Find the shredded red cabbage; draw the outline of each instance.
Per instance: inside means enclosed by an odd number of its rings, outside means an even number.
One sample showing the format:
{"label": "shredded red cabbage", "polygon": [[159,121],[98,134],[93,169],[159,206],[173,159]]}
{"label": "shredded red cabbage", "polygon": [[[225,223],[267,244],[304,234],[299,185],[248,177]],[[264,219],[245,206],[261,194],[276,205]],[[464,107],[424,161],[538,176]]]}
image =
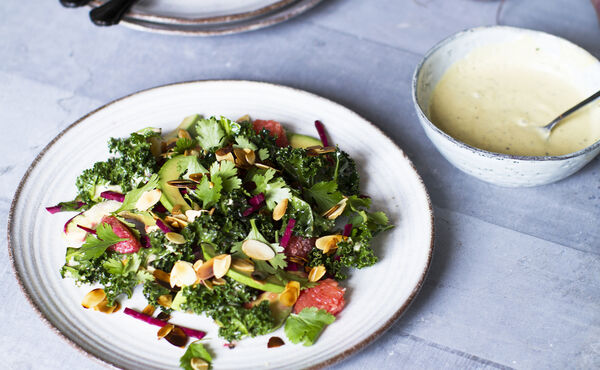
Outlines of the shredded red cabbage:
{"label": "shredded red cabbage", "polygon": [[57,206],[46,207],[46,209],[49,213],[54,214],[60,212],[62,207],[59,205],[55,205]]}
{"label": "shredded red cabbage", "polygon": [[[168,323],[148,315],[138,312],[129,308],[125,308],[123,312],[125,314],[150,324],[157,326],[162,327]],[[179,326],[177,327],[181,328],[189,337],[193,337],[198,339],[202,339],[206,334],[205,332],[197,330]]]}
{"label": "shredded red cabbage", "polygon": [[72,201],[70,202],[62,202],[57,205],[45,208],[49,213],[54,214],[59,212],[76,210],[82,207],[87,204],[85,202],[77,201],[78,202]]}
{"label": "shredded red cabbage", "polygon": [[324,147],[330,146],[325,132],[324,126],[320,120],[316,120],[315,123],[315,127],[317,131],[323,146]]}
{"label": "shredded red cabbage", "polygon": [[153,208],[154,213],[155,212],[162,213],[167,213],[168,211],[161,203],[157,203]]}
{"label": "shredded red cabbage", "polygon": [[105,192],[101,192],[100,196],[105,199],[117,201],[122,203],[124,201],[125,197],[125,195],[117,192],[111,191],[103,191]]}
{"label": "shredded red cabbage", "polygon": [[95,230],[78,224],[79,225],[75,225],[79,228],[89,233],[96,235],[96,231]]}
{"label": "shredded red cabbage", "polygon": [[292,230],[295,225],[296,221],[295,219],[289,219],[289,220],[283,235],[280,241],[280,245],[285,248],[288,244],[292,235]]}
{"label": "shredded red cabbage", "polygon": [[287,271],[299,271],[299,265],[297,263],[293,262],[288,262],[288,263],[285,269]]}
{"label": "shredded red cabbage", "polygon": [[352,234],[351,233],[353,225],[351,224],[346,224],[344,227],[343,234],[341,235],[348,237]]}
{"label": "shredded red cabbage", "polygon": [[159,228],[159,229],[165,233],[168,233],[172,231],[162,220],[158,219],[156,220],[156,224]]}
{"label": "shredded red cabbage", "polygon": [[262,193],[260,193],[256,195],[249,199],[249,204],[254,207],[255,207],[261,204],[261,203],[265,201],[265,195]]}
{"label": "shredded red cabbage", "polygon": [[71,218],[65,223],[64,227],[64,231],[66,234],[68,226],[70,222],[72,222],[74,218],[84,213],[82,212],[79,213]]}

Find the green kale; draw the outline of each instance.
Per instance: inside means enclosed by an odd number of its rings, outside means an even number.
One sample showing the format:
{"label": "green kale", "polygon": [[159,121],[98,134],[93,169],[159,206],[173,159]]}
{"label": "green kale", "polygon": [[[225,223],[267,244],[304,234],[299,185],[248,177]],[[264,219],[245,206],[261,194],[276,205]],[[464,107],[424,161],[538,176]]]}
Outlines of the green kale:
{"label": "green kale", "polygon": [[354,195],[358,195],[360,191],[359,187],[360,185],[360,179],[355,162],[347,153],[337,149],[335,153],[336,163],[336,169],[334,178],[337,182],[338,190],[343,194],[347,196]]}
{"label": "green kale", "polygon": [[196,258],[194,254],[194,241],[186,238],[186,243],[179,245],[174,244],[168,241],[162,231],[154,231],[148,234],[150,240],[151,248],[147,249],[147,253],[154,255],[155,259],[149,264],[155,268],[169,273],[176,261],[182,260],[190,262],[194,262]]}
{"label": "green kale", "polygon": [[291,196],[291,191],[281,176],[275,178],[275,170],[271,169],[265,170],[255,169],[249,172],[247,178],[257,186],[252,192],[253,195],[263,193],[265,197],[265,201],[269,210],[273,210],[278,203],[287,198],[288,200]]}
{"label": "green kale", "polygon": [[110,153],[116,155],[103,162],[96,162],[92,168],[84,170],[80,176],[76,179],[76,185],[79,193],[78,198],[85,202],[90,206],[97,201],[97,186],[119,186],[122,192],[127,192],[138,187],[140,183],[145,182],[151,174],[157,172],[158,168],[157,163],[150,149],[151,145],[147,140],[148,137],[157,134],[149,132],[145,135],[134,133],[128,138],[122,139],[111,138],[108,145]]}
{"label": "green kale", "polygon": [[147,299],[148,303],[156,307],[160,307],[162,312],[169,313],[172,311],[171,309],[163,306],[158,303],[158,298],[163,295],[167,295],[171,294],[171,291],[165,287],[161,285],[155,281],[147,281],[143,287],[143,296]]}
{"label": "green kale", "polygon": [[267,300],[248,309],[244,305],[256,299],[259,292],[258,291],[229,278],[225,276],[226,284],[213,287],[212,291],[201,285],[183,287],[182,293],[186,300],[180,304],[181,309],[191,311],[197,314],[204,313],[214,319],[220,327],[218,335],[225,339],[231,341],[240,339],[245,336],[254,336],[266,334],[274,329],[274,321]]}
{"label": "green kale", "polygon": [[327,172],[332,172],[330,164],[325,160],[323,156],[308,156],[305,149],[288,147],[277,149],[273,159],[276,162],[277,168],[281,168],[289,179],[288,183],[297,183],[304,187],[309,187],[317,182],[329,180],[326,176]]}

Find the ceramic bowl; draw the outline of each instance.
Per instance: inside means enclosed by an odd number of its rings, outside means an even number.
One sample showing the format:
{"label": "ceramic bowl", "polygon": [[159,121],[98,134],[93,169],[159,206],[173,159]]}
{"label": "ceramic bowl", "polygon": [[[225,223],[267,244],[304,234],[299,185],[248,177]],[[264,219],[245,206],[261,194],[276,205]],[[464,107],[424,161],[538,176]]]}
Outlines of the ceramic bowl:
{"label": "ceramic bowl", "polygon": [[[491,152],[470,146],[448,135],[430,121],[428,109],[434,88],[449,67],[476,48],[514,40],[524,37],[531,39],[551,58],[561,65],[572,80],[591,95],[600,88],[600,62],[585,50],[566,40],[546,33],[524,29],[501,26],[468,29],[453,35],[434,46],[425,56],[414,72],[412,86],[412,96],[419,120],[426,134],[444,157],[462,171],[487,182],[502,186],[515,187],[537,186],[558,181],[576,172],[600,153],[600,141],[577,152],[559,156],[518,156]],[[577,62],[567,58],[565,54],[577,56]]]}

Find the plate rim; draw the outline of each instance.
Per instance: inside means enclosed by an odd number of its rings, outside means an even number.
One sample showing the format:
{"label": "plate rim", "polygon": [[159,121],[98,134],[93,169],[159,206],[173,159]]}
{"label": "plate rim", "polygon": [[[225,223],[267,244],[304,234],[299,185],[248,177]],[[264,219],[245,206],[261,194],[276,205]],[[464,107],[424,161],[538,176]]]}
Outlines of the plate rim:
{"label": "plate rim", "polygon": [[119,102],[140,94],[159,89],[182,85],[189,85],[207,83],[248,83],[290,90],[296,93],[308,95],[335,105],[341,107],[365,122],[373,128],[399,150],[410,166],[425,196],[428,207],[429,220],[431,227],[429,248],[425,266],[417,283],[406,300],[398,310],[366,338],[360,342],[346,349],[340,353],[308,368],[309,369],[318,369],[333,365],[357,353],[366,347],[392,327],[395,322],[402,316],[413,302],[423,285],[430,269],[434,251],[435,231],[434,213],[431,199],[424,182],[413,163],[403,150],[384,132],[378,127],[351,109],[330,99],[305,90],[284,85],[262,81],[235,79],[208,79],[204,80],[192,80],[165,84],[136,91],[111,101],[87,113],[66,127],[43,148],[28,167],[18,185],[12,200],[8,216],[7,227],[7,246],[9,258],[13,273],[20,289],[29,304],[44,324],[67,343],[84,355],[100,364],[119,368],[119,365],[89,352],[58,329],[34,302],[30,291],[24,286],[21,274],[16,265],[11,238],[17,203],[20,199],[21,193],[29,177],[30,172],[34,169],[45,154],[58,140],[70,130],[91,116]]}
{"label": "plate rim", "polygon": [[[169,16],[138,12],[130,9],[125,14],[125,18],[132,20],[164,24],[185,25],[205,25],[237,22],[259,17],[279,10],[299,0],[278,0],[270,4],[254,10],[239,13],[235,13],[227,15],[196,18],[189,18],[174,16]],[[109,0],[93,0],[87,6],[94,8],[101,6]]]}
{"label": "plate rim", "polygon": [[229,23],[217,23],[189,25],[169,23],[159,23],[125,17],[120,22],[124,26],[135,30],[159,34],[193,37],[205,37],[229,35],[253,31],[275,25],[286,21],[302,14],[308,11],[324,1],[325,0],[298,0],[280,8],[278,11],[274,11],[256,17]]}

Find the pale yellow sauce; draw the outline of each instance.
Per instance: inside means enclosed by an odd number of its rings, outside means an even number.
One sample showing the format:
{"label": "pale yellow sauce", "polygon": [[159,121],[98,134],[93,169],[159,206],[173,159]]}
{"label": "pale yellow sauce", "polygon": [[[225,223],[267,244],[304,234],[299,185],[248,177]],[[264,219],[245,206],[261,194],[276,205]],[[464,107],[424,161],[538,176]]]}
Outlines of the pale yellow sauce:
{"label": "pale yellow sauce", "polygon": [[476,49],[450,67],[441,78],[434,90],[429,107],[429,117],[434,124],[451,136],[471,146],[494,152],[526,156],[562,155],[579,151],[600,139],[600,102],[592,103],[565,120],[553,130],[550,137],[543,136],[538,127],[544,126],[564,111],[590,95],[589,91],[584,92],[563,75],[559,69],[543,63],[537,55],[541,51],[530,43],[524,42],[517,45],[500,45]]}

